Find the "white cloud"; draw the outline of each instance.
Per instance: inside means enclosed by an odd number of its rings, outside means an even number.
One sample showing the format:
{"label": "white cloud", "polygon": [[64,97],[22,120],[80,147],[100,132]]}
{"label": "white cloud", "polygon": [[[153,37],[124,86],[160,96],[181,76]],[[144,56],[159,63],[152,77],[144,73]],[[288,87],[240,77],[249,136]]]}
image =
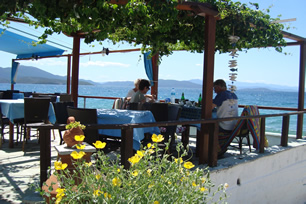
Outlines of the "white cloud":
{"label": "white cloud", "polygon": [[[50,66],[62,66],[66,67],[67,65],[67,60],[51,59],[39,59],[41,60],[37,60],[31,61],[33,60],[24,61],[21,63],[22,65],[31,66],[41,67],[42,66],[46,67]],[[130,64],[127,64],[115,62],[96,61],[88,61],[86,62],[80,62],[80,67],[104,67],[111,66],[122,67],[127,68],[125,67],[130,67]]]}
{"label": "white cloud", "polygon": [[104,67],[109,66],[124,67],[130,67],[130,65],[128,64],[120,63],[116,62],[112,62],[98,61],[89,61],[87,62],[81,62],[80,65],[82,67],[97,66]]}
{"label": "white cloud", "polygon": [[35,67],[42,66],[67,66],[67,61],[65,60],[58,60],[52,59],[48,58],[50,59],[43,59],[37,60],[31,61],[33,60],[23,61],[21,63],[22,65],[31,66],[37,66]]}
{"label": "white cloud", "polygon": [[200,66],[203,67],[203,64],[196,64],[196,66]]}

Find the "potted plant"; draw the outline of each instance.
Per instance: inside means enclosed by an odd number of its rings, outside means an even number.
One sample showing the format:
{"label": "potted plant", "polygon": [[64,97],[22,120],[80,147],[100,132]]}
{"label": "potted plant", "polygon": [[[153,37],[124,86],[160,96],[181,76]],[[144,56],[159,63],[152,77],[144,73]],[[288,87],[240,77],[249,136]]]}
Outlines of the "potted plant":
{"label": "potted plant", "polygon": [[77,121],[76,122],[74,117],[69,117],[67,121],[66,129],[65,133],[63,137],[64,142],[68,145],[66,146],[71,148],[76,145],[82,143],[82,141],[79,141],[75,140],[75,136],[78,135],[82,136],[83,135],[84,135],[83,129],[85,129],[85,126],[81,124],[79,124],[81,123]]}

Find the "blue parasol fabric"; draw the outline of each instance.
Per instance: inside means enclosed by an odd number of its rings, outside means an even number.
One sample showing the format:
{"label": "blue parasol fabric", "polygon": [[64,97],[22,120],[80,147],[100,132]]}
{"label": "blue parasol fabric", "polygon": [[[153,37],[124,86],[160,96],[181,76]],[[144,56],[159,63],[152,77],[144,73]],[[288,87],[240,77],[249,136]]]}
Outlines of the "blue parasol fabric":
{"label": "blue parasol fabric", "polygon": [[150,53],[151,52],[146,52],[148,53],[144,53],[144,63],[145,69],[147,76],[150,81],[152,87],[154,84],[153,79],[153,75],[152,62],[151,57],[149,60],[148,57]]}
{"label": "blue parasol fabric", "polygon": [[15,54],[17,55],[16,59],[29,58],[34,57],[32,58],[40,57],[53,56],[62,55],[64,51],[63,49],[60,49],[50,45],[44,44],[38,44],[35,46],[33,46],[33,42],[38,42],[34,40],[23,36],[0,28],[0,50],[6,52],[10,53]]}

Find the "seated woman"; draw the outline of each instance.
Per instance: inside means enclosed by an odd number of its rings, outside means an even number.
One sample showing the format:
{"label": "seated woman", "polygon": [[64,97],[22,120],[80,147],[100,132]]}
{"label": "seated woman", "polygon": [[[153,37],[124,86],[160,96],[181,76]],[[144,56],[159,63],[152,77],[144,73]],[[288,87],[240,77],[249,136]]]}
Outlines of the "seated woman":
{"label": "seated woman", "polygon": [[[148,80],[142,79],[139,84],[139,89],[132,97],[130,101],[132,103],[144,103],[146,102],[146,98],[145,94],[150,90],[150,82]],[[154,101],[153,97],[151,98],[150,96],[149,102],[153,102]]]}
{"label": "seated woman", "polygon": [[135,86],[133,89],[129,90],[128,94],[126,95],[126,99],[129,100],[130,100],[133,95],[137,92],[139,88],[139,84],[141,80],[140,77],[138,80],[137,78],[134,82],[134,86]]}

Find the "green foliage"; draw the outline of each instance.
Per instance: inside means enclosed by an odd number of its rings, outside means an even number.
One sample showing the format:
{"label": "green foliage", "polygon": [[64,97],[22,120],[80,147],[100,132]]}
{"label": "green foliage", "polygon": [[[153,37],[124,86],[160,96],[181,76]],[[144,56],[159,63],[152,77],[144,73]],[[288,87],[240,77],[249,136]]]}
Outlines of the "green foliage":
{"label": "green foliage", "polygon": [[[179,3],[178,0],[152,0],[148,1],[142,0],[130,0],[124,5],[109,3],[112,1],[117,2],[126,0],[59,0],[55,1],[45,0],[5,0],[6,4],[0,4],[0,18],[5,22],[6,17],[22,17],[31,25],[45,27],[45,34],[41,37],[44,39],[53,33],[64,33],[72,36],[80,32],[84,34],[86,44],[96,40],[101,41],[108,39],[115,43],[122,41],[135,45],[142,45],[143,50],[152,50],[154,54],[158,51],[161,56],[171,54],[173,50],[184,49],[193,52],[203,53],[205,43],[204,39],[205,25],[205,18],[197,15],[192,11],[183,11],[176,8]],[[217,10],[221,19],[217,21],[216,32],[216,50],[222,53],[227,52],[231,47],[227,36],[234,35],[241,37],[235,48],[242,49],[248,49],[254,47],[261,47],[272,46],[277,47],[277,51],[281,51],[280,45],[285,45],[281,31],[284,27],[279,23],[269,23],[274,20],[268,14],[263,11],[259,10],[259,5],[255,3],[250,3],[251,8],[246,5],[239,2],[234,2],[230,0],[199,0],[200,3],[209,3],[212,9]],[[36,19],[28,18],[29,15]]]}
{"label": "green foliage", "polygon": [[69,129],[78,128],[85,129],[86,128],[85,125],[80,124],[80,122],[78,121],[74,121],[76,122],[71,122],[71,123],[65,126],[65,128],[69,130]]}
{"label": "green foliage", "polygon": [[[54,172],[59,182],[60,188],[56,190],[57,194],[56,198],[53,198],[53,202],[58,203],[149,203],[153,204],[162,203],[222,203],[226,197],[225,191],[227,184],[215,188],[209,177],[209,173],[207,169],[195,169],[193,164],[187,161],[183,161],[182,158],[186,153],[184,153],[177,158],[172,157],[165,153],[158,147],[157,143],[145,147],[129,159],[132,165],[130,169],[125,169],[119,164],[119,155],[116,160],[112,160],[100,150],[95,156],[97,158],[95,164],[87,163],[81,159],[72,162],[76,170],[69,170],[66,164],[57,163],[58,171]],[[181,144],[176,147],[182,150],[184,146]],[[46,196],[51,196],[46,192],[41,192]],[[54,190],[50,186],[49,191]]]}

